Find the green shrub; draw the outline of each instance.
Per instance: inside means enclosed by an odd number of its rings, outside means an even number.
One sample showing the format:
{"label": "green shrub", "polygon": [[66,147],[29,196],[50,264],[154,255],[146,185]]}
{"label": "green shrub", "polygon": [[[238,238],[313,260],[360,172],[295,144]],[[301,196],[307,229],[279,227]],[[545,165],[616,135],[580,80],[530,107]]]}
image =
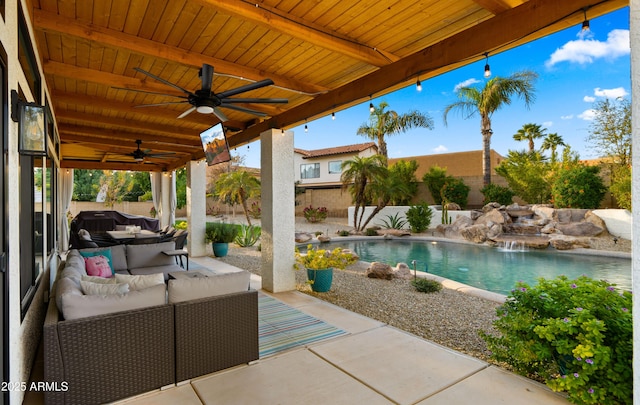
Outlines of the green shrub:
{"label": "green shrub", "polygon": [[610,187],[610,192],[615,199],[618,207],[629,210],[631,210],[631,182],[632,184],[631,170],[631,166],[622,166],[615,170],[612,175],[612,183]]}
{"label": "green shrub", "polygon": [[554,204],[557,208],[578,208],[595,209],[599,207],[600,203],[604,197],[606,189],[599,174],[600,170],[599,166],[589,166],[579,165],[575,167],[561,171],[554,182],[552,188],[552,193]]}
{"label": "green shrub", "polygon": [[454,202],[458,204],[462,209],[466,208],[470,187],[465,184],[463,180],[451,177],[446,181],[441,190],[442,200],[444,202]]}
{"label": "green shrub", "polygon": [[178,220],[174,223],[173,227],[177,230],[187,230],[187,221],[183,220]]}
{"label": "green shrub", "polygon": [[510,365],[519,373],[535,378],[542,378],[550,388],[556,391],[566,391],[571,402],[582,404],[619,404],[632,402],[632,296],[630,292],[618,292],[613,284],[583,276],[573,281],[561,276],[552,280],[540,279],[537,286],[531,287],[524,283],[518,283],[505,302],[497,310],[498,319],[493,324],[501,334],[497,336],[481,333],[496,360]]}
{"label": "green shrub", "polygon": [[396,163],[389,167],[389,175],[396,181],[405,185],[406,189],[405,192],[395,194],[391,200],[389,205],[398,206],[403,206],[408,205],[411,200],[418,192],[418,185],[415,173],[418,167],[418,163],[414,160],[409,161],[399,160]]}
{"label": "green shrub", "polygon": [[239,225],[216,222],[207,222],[205,230],[205,242],[224,243],[230,243],[234,241],[240,230]]}
{"label": "green shrub", "polygon": [[367,228],[365,232],[365,235],[368,236],[378,236],[377,229],[373,228]]}
{"label": "green shrub", "polygon": [[421,278],[417,278],[411,281],[412,286],[414,286],[418,292],[428,293],[437,292],[441,290],[442,286],[438,281]]}
{"label": "green shrub", "polygon": [[382,219],[383,226],[384,228],[389,229],[403,229],[404,227],[407,223],[407,221],[399,217],[399,213],[397,213],[392,216],[393,215],[387,215],[387,220]]}
{"label": "green shrub", "polygon": [[423,203],[412,206],[408,209],[405,215],[409,223],[410,227],[412,233],[421,233],[428,229],[431,223],[433,213],[432,209],[427,205],[429,204],[423,202]]}
{"label": "green shrub", "polygon": [[240,225],[239,232],[235,239],[235,243],[241,247],[249,247],[254,245],[261,236],[261,228],[257,226],[249,225]]}
{"label": "green shrub", "polygon": [[351,235],[350,234],[350,232],[346,230],[339,230],[338,233],[339,236],[343,236],[343,237]]}
{"label": "green shrub", "polygon": [[503,205],[509,205],[513,202],[512,198],[515,196],[515,192],[509,188],[497,185],[493,183],[485,186],[480,190],[484,197],[483,203],[486,204],[493,202]]}
{"label": "green shrub", "polygon": [[430,168],[428,172],[423,175],[422,179],[428,188],[433,199],[435,204],[438,205],[442,204],[443,199],[441,193],[442,188],[449,177],[446,173],[446,168],[442,168],[436,165]]}

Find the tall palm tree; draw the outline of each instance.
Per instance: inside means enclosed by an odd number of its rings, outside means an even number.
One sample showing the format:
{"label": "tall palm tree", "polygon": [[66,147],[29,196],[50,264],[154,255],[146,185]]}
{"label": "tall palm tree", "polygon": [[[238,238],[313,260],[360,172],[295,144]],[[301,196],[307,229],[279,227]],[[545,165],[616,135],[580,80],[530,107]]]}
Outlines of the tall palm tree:
{"label": "tall palm tree", "polygon": [[387,176],[388,170],[386,167],[386,159],[382,156],[378,154],[366,157],[355,156],[353,160],[349,160],[342,163],[342,170],[341,180],[344,189],[348,187],[355,206],[353,227],[357,230],[361,230],[360,227],[363,218],[366,205],[371,202],[373,198],[369,185],[377,179]]}
{"label": "tall palm tree", "polygon": [[551,152],[551,163],[555,163],[557,159],[557,154],[556,149],[560,146],[566,146],[562,137],[556,133],[551,133],[546,135],[541,146],[541,151],[550,150]]}
{"label": "tall palm tree", "polygon": [[481,119],[481,131],[483,143],[483,182],[486,186],[491,183],[490,160],[490,142],[493,131],[491,125],[491,118],[494,113],[503,106],[511,104],[513,96],[518,96],[524,100],[526,108],[535,100],[533,83],[537,77],[537,73],[530,71],[522,71],[505,78],[495,77],[487,81],[483,88],[470,86],[460,88],[457,93],[460,100],[446,107],[444,113],[444,121],[446,126],[448,113],[453,110],[459,110],[465,119],[478,114]]}
{"label": "tall palm tree", "polygon": [[429,129],[433,128],[433,119],[427,115],[414,110],[404,114],[400,115],[395,111],[391,110],[384,110],[388,107],[388,103],[382,101],[378,107],[374,107],[374,111],[370,113],[369,122],[361,125],[357,131],[357,135],[362,135],[378,143],[378,154],[382,155],[386,160],[388,156],[385,136],[407,132],[407,130],[420,127]]}
{"label": "tall palm tree", "polygon": [[248,225],[252,225],[251,224],[247,202],[249,198],[260,196],[260,181],[248,172],[244,170],[241,170],[222,174],[215,183],[215,195],[222,200],[227,200],[233,203],[239,202],[242,206]]}
{"label": "tall palm tree", "polygon": [[534,140],[537,139],[542,138],[545,134],[546,129],[543,129],[540,125],[532,123],[527,123],[513,135],[513,139],[517,141],[528,141],[529,153],[533,153],[535,149]]}

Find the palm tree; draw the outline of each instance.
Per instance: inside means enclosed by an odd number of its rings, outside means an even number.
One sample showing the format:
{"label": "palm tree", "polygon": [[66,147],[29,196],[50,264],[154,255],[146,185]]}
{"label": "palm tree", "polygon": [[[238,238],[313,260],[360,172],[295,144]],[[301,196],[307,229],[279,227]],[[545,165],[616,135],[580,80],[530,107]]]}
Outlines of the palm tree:
{"label": "palm tree", "polygon": [[247,202],[249,198],[260,196],[260,181],[248,172],[244,170],[240,170],[234,172],[221,174],[215,185],[215,195],[220,199],[229,201],[232,203],[240,202],[242,206],[248,225],[252,225],[251,224]]}
{"label": "palm tree", "polygon": [[551,152],[551,163],[555,163],[557,159],[557,155],[556,150],[558,146],[566,146],[562,137],[556,133],[550,133],[545,137],[541,146],[541,151],[550,150]]}
{"label": "palm tree", "polygon": [[383,101],[378,107],[374,107],[374,111],[370,113],[369,122],[361,125],[357,131],[357,135],[362,135],[378,143],[378,154],[382,155],[386,160],[388,157],[387,148],[385,140],[385,136],[406,132],[408,129],[421,127],[429,129],[433,128],[433,119],[427,115],[414,110],[408,113],[400,115],[396,112],[392,110],[386,111],[385,109],[389,104]]}
{"label": "palm tree", "polygon": [[369,184],[379,178],[386,177],[388,170],[386,167],[386,159],[382,156],[378,154],[366,157],[355,156],[353,160],[349,160],[342,163],[342,170],[341,181],[343,184],[343,188],[349,187],[350,193],[355,206],[353,227],[357,230],[361,230],[360,227],[363,218],[366,205],[372,200]]}
{"label": "palm tree", "polygon": [[513,139],[517,141],[528,141],[529,145],[529,153],[533,153],[535,149],[534,142],[535,139],[542,138],[545,134],[546,129],[543,129],[539,124],[527,123],[529,124],[524,124],[522,128],[518,130],[516,134],[513,135]]}
{"label": "palm tree", "polygon": [[522,71],[514,74],[507,78],[497,77],[488,80],[483,88],[469,86],[460,88],[458,92],[458,101],[446,107],[444,113],[444,121],[447,125],[447,114],[452,110],[459,110],[465,119],[471,117],[477,113],[481,119],[481,131],[483,142],[483,182],[485,186],[491,183],[490,160],[490,142],[493,131],[491,127],[491,115],[503,106],[511,104],[513,96],[517,95],[523,99],[527,108],[534,100],[534,94],[533,83],[537,76],[536,72]]}

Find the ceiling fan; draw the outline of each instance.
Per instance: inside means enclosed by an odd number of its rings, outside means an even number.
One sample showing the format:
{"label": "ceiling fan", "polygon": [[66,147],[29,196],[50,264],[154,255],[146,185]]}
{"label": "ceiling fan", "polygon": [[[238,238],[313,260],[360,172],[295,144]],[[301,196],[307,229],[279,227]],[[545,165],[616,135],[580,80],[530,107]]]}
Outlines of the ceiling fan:
{"label": "ceiling fan", "polygon": [[[179,96],[145,91],[141,91],[149,94],[153,94],[184,99],[183,101],[169,102],[139,105],[134,107],[148,107],[187,103],[193,106],[181,114],[176,118],[182,118],[194,111],[204,114],[213,114],[223,122],[229,120],[226,116],[219,108],[226,108],[258,116],[266,116],[265,113],[236,105],[238,103],[272,103],[281,104],[288,103],[288,99],[280,98],[230,98],[233,96],[246,92],[274,84],[271,79],[266,79],[245,85],[218,93],[215,93],[211,90],[214,72],[213,66],[204,63],[202,67],[199,71],[199,75],[202,84],[201,88],[192,92],[139,68],[133,68],[137,71],[167,85],[179,90],[185,94],[185,96]],[[128,90],[139,91],[141,90],[125,89]]]}
{"label": "ceiling fan", "polygon": [[138,139],[134,142],[137,144],[137,148],[132,152],[127,154],[128,156],[132,156],[135,161],[142,163],[146,157],[159,157],[161,158],[176,154],[172,152],[158,153],[150,153],[151,151],[150,149],[142,150],[140,147],[142,141]]}

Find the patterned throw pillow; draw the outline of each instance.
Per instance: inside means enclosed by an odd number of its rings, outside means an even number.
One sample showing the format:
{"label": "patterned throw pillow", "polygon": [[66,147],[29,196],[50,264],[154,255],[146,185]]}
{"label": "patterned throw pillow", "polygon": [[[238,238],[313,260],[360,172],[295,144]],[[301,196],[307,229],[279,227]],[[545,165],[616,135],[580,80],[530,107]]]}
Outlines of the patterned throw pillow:
{"label": "patterned throw pillow", "polygon": [[107,278],[112,277],[112,272],[107,257],[100,255],[95,256],[87,257],[84,258],[87,275]]}
{"label": "patterned throw pillow", "polygon": [[[103,248],[105,249],[93,250],[79,250],[80,255],[85,258],[96,256],[103,256],[107,258],[108,263],[111,270],[112,275],[115,273],[112,262],[112,256],[110,248]],[[110,275],[105,277],[111,277]]]}

